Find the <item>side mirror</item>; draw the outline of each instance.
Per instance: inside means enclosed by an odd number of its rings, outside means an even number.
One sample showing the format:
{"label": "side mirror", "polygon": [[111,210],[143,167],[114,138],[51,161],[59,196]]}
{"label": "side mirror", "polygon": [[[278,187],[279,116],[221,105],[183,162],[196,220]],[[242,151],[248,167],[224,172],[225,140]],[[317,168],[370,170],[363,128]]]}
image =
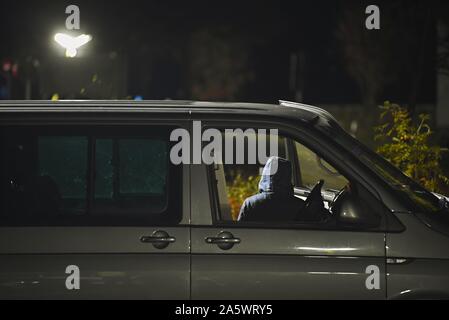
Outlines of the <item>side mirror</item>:
{"label": "side mirror", "polygon": [[348,192],[340,195],[333,207],[333,210],[337,218],[337,224],[343,227],[351,227],[375,228],[379,226],[381,222],[381,215],[373,209],[380,206],[367,203],[366,199],[362,199],[358,193]]}

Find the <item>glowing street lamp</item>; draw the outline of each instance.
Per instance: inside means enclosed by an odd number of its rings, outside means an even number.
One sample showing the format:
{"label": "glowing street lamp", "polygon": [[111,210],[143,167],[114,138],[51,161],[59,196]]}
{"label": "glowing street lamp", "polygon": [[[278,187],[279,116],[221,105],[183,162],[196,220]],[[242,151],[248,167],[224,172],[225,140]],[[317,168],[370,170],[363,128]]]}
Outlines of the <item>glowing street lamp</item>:
{"label": "glowing street lamp", "polygon": [[71,36],[67,34],[60,33],[56,33],[54,37],[54,40],[66,50],[65,53],[66,57],[73,58],[77,55],[77,50],[82,46],[88,43],[88,42],[92,40],[92,38],[90,35],[82,34],[75,37]]}

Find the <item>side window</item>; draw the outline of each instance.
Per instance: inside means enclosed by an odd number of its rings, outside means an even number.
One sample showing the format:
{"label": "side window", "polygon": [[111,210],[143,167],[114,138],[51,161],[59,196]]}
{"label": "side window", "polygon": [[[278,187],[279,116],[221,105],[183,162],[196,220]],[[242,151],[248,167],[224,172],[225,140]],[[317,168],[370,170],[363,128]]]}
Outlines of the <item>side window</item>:
{"label": "side window", "polygon": [[112,139],[95,139],[96,159],[95,168],[96,172],[95,189],[94,213],[112,214],[117,213],[127,214],[140,213],[161,213],[167,206],[168,162],[168,143],[162,140],[152,139],[125,139],[116,138]]}
{"label": "side window", "polygon": [[95,199],[98,201],[104,199],[104,200],[113,198],[114,174],[113,151],[113,139],[96,139],[95,152],[95,166],[96,170],[95,181]]}
{"label": "side window", "polygon": [[0,141],[1,156],[0,163],[0,225],[138,225],[175,223],[181,218],[182,174],[181,166],[172,165],[169,160],[169,134],[172,129],[164,127],[147,129],[137,129],[125,127],[111,128],[74,128],[2,127]]}
{"label": "side window", "polygon": [[[38,157],[38,170],[37,175],[33,178],[36,185],[34,188],[43,187],[47,192],[51,192],[52,186],[56,201],[56,196],[60,198],[61,202],[61,211],[68,213],[83,213],[86,208],[87,174],[88,156],[87,158],[88,142],[87,137],[79,136],[39,136],[37,145]],[[41,196],[48,197],[49,195],[42,194]]]}
{"label": "side window", "polygon": [[[380,226],[383,209],[383,205],[364,188],[356,182],[352,183],[327,162],[301,143],[286,136],[269,137],[269,139],[278,139],[279,149],[266,163],[250,164],[222,164],[210,166],[210,171],[213,176],[212,180],[216,196],[216,219],[221,222],[242,224],[247,223],[256,223],[262,227],[279,224],[292,225],[315,228],[336,229],[356,228],[375,229]],[[276,169],[273,173],[267,174],[270,170],[275,165]]]}
{"label": "side window", "polygon": [[120,194],[143,195],[141,194],[160,196],[165,194],[165,187],[167,183],[168,149],[168,143],[162,140],[150,139],[121,139],[118,141],[120,168]]}
{"label": "side window", "polygon": [[[230,164],[216,165],[214,171],[218,197],[218,206],[220,207],[221,215],[224,220],[233,221],[237,220],[243,201],[250,196],[258,193],[259,189],[260,173],[264,166],[260,164],[249,164],[246,160],[244,164]],[[248,134],[245,146],[245,159],[248,159],[248,144],[253,143],[259,138],[264,138],[267,144],[273,139],[277,139],[278,148],[277,153],[280,157],[287,158],[288,152],[287,139],[281,136],[271,136],[252,134]],[[292,183],[293,185],[293,176]]]}
{"label": "side window", "polygon": [[349,182],[346,178],[341,175],[337,170],[311,150],[302,144],[295,141],[294,143],[298,161],[299,173],[299,183],[298,187],[312,188],[320,179],[324,180],[323,190],[329,189],[338,191],[344,188]]}

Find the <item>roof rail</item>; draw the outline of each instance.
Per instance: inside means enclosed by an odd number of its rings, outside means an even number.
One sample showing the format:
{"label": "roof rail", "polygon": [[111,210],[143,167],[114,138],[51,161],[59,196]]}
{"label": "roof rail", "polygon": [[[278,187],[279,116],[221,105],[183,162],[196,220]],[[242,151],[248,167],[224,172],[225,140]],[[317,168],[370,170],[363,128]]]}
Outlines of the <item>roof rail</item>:
{"label": "roof rail", "polygon": [[37,105],[60,104],[81,104],[81,103],[94,105],[103,104],[107,103],[111,105],[130,104],[137,104],[135,105],[144,104],[170,105],[190,105],[195,102],[188,100],[172,100],[168,99],[162,100],[137,100],[115,99],[104,100],[84,99],[61,99],[59,100],[0,100],[0,104],[23,105]]}
{"label": "roof rail", "polygon": [[336,120],[332,114],[325,110],[321,108],[314,106],[304,104],[300,103],[283,100],[279,100],[279,105],[292,108],[296,108],[312,112],[317,114],[325,118],[330,119],[336,121]]}

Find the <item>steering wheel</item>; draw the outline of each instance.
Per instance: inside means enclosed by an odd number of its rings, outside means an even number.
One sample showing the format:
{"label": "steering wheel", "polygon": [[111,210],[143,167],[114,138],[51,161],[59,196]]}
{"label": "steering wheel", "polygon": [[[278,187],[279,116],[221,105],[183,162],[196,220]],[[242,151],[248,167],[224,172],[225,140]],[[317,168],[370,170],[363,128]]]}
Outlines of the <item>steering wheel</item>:
{"label": "steering wheel", "polygon": [[313,205],[311,204],[319,203],[323,204],[323,200],[321,194],[321,190],[324,184],[324,180],[319,180],[312,189],[309,195],[305,201],[305,209],[307,210]]}
{"label": "steering wheel", "polygon": [[343,195],[348,193],[351,189],[351,186],[349,182],[346,186],[345,186],[335,195],[333,200],[329,207],[329,210],[333,216],[334,215],[337,214],[334,212],[335,210],[336,205],[343,196]]}

